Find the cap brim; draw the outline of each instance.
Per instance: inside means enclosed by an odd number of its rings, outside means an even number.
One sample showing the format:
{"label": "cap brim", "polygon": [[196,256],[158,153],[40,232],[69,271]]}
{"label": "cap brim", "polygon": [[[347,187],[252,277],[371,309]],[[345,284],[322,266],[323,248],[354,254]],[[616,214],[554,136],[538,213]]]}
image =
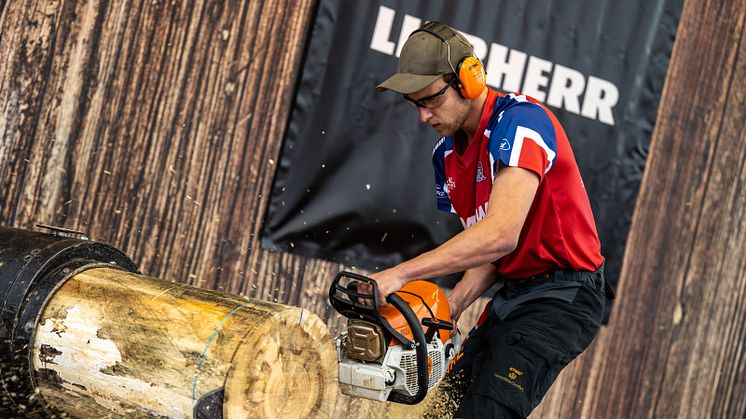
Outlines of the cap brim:
{"label": "cap brim", "polygon": [[397,73],[377,86],[375,90],[378,92],[382,92],[386,90],[392,90],[404,94],[408,94],[416,92],[424,88],[439,79],[442,75],[423,75],[403,73]]}

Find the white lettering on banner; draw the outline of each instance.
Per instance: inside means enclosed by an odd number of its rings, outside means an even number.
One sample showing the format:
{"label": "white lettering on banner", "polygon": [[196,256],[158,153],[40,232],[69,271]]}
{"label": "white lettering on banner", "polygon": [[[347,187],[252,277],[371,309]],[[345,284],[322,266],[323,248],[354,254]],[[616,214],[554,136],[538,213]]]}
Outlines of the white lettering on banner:
{"label": "white lettering on banner", "polygon": [[589,76],[587,85],[586,94],[581,113],[585,117],[593,119],[597,116],[600,121],[610,125],[614,125],[614,121],[612,109],[619,99],[619,93],[617,88],[613,83],[593,76]]}
{"label": "white lettering on banner", "polygon": [[384,6],[380,6],[370,47],[372,49],[379,52],[390,55],[394,53],[395,44],[388,40],[393,24],[395,13],[395,11]]}
{"label": "white lettering on banner", "polygon": [[580,114],[580,107],[578,98],[581,96],[585,87],[585,79],[582,73],[556,63],[554,70],[553,76],[551,84],[552,88],[547,99],[547,105],[559,108],[563,108],[575,114]]}
{"label": "white lettering on banner", "polygon": [[530,55],[521,93],[534,98],[544,103],[547,94],[539,88],[548,87],[549,78],[544,75],[552,70],[552,62]]}
{"label": "white lettering on banner", "polygon": [[[485,62],[487,75],[486,80],[489,85],[507,92],[520,92],[543,102],[552,107],[565,109],[569,112],[613,126],[615,123],[613,111],[619,100],[619,90],[616,85],[609,81],[590,75],[586,78],[581,72],[526,53],[492,42],[488,53],[487,42],[479,37],[460,31],[474,47],[475,55]],[[397,46],[390,40],[396,11],[384,6],[380,6],[374,29],[370,48],[383,54],[399,56],[400,52],[410,33],[420,27],[423,19],[405,14]]]}
{"label": "white lettering on banner", "polygon": [[505,91],[514,92],[520,91],[520,85],[524,67],[527,59],[527,54],[516,50],[511,50],[504,46],[492,42],[489,56],[486,65],[490,70],[486,75],[486,80],[489,85],[496,86],[501,86]]}

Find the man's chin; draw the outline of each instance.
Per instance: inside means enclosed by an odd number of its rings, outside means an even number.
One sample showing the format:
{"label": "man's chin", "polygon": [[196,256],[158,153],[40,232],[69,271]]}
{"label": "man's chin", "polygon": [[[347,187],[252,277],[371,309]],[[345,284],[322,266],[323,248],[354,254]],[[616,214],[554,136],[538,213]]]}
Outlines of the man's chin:
{"label": "man's chin", "polygon": [[449,127],[445,127],[441,125],[437,125],[432,127],[436,132],[439,136],[443,137],[451,135],[452,133],[456,131],[452,129]]}

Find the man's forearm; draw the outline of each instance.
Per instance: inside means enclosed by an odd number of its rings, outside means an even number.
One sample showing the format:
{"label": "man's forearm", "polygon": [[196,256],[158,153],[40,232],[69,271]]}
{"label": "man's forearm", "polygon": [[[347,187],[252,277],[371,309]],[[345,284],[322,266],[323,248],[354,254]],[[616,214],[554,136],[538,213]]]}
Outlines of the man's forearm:
{"label": "man's forearm", "polygon": [[487,217],[468,229],[463,231],[437,248],[416,257],[395,267],[406,282],[417,279],[428,279],[483,266],[498,259],[513,250],[515,243],[511,240],[503,240],[501,221],[496,217]]}
{"label": "man's forearm", "polygon": [[378,281],[382,298],[399,289],[407,283],[419,279],[428,279],[478,267],[497,260],[513,251],[518,244],[522,228],[533,201],[540,179],[532,172],[522,168],[508,167],[499,170],[494,181],[486,216],[482,219],[432,251],[427,252],[394,267],[370,276]]}
{"label": "man's forearm", "polygon": [[452,238],[434,250],[427,252],[396,267],[401,278],[406,282],[416,279],[427,279],[482,266],[488,262],[492,262],[511,252],[516,248],[523,225],[531,206],[540,180],[533,172],[520,168],[509,167],[499,170],[494,181],[486,216],[481,220]]}
{"label": "man's forearm", "polygon": [[472,303],[495,283],[497,279],[497,270],[492,263],[488,263],[482,266],[468,270],[464,274],[462,278],[456,285],[451,293],[448,297],[449,302],[459,307],[461,312],[469,307]]}

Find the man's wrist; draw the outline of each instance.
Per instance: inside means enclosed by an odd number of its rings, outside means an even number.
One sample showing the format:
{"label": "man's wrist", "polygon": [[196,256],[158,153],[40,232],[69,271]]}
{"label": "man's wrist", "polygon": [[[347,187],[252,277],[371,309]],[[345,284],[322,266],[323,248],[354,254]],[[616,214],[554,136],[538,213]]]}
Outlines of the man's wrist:
{"label": "man's wrist", "polygon": [[464,309],[463,305],[464,301],[464,297],[458,290],[458,283],[457,285],[453,290],[447,297],[448,302],[452,305],[456,307],[460,310]]}
{"label": "man's wrist", "polygon": [[398,265],[393,268],[395,276],[401,281],[401,286],[403,286],[410,282],[416,278],[412,278],[411,272],[407,265],[408,261]]}

